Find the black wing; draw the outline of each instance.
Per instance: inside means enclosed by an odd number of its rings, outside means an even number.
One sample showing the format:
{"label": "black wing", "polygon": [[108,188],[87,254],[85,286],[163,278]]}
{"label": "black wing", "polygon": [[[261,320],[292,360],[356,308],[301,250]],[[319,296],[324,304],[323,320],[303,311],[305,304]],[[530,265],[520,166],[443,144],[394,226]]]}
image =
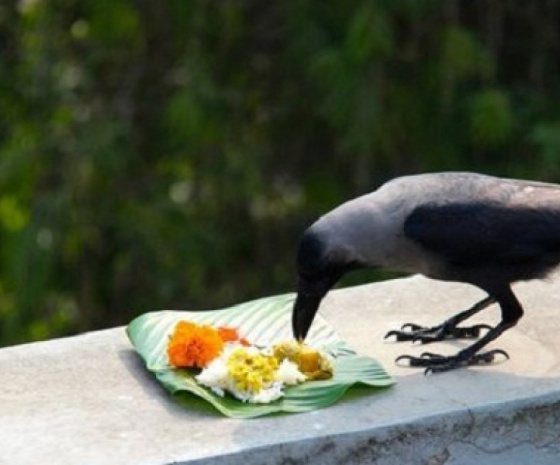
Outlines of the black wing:
{"label": "black wing", "polygon": [[443,258],[446,263],[460,267],[477,268],[486,267],[490,270],[509,269],[512,280],[534,278],[545,274],[560,261],[560,209],[542,206],[534,208],[495,204],[470,203],[466,204],[423,205],[415,209],[407,218],[404,227],[405,235],[422,246]]}

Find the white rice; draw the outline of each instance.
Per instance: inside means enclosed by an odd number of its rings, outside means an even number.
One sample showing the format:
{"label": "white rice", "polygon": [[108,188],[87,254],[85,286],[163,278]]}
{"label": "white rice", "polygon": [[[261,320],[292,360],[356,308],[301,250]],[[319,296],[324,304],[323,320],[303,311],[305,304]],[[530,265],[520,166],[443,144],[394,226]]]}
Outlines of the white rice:
{"label": "white rice", "polygon": [[[236,386],[233,380],[229,377],[227,363],[229,357],[234,350],[242,346],[236,343],[226,345],[221,355],[215,359],[198,375],[195,378],[198,383],[209,388],[217,395],[223,397],[227,391],[236,398],[244,402],[255,403],[269,403],[280,398],[284,395],[284,387],[289,386],[296,385],[306,380],[306,376],[300,372],[296,364],[286,359],[281,362],[275,374],[274,381],[256,393],[239,390]],[[259,353],[269,355],[270,351],[261,351],[254,347],[243,347],[249,354],[255,354]]]}

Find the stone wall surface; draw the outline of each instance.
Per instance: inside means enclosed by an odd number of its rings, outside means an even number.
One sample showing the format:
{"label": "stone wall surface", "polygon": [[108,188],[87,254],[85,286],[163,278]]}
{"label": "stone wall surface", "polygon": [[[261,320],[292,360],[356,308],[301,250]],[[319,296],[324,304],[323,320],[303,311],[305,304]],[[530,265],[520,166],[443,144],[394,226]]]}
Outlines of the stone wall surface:
{"label": "stone wall surface", "polygon": [[[397,366],[393,359],[402,354],[419,355],[427,346],[382,341],[385,333],[407,322],[434,325],[485,296],[480,290],[466,285],[434,281],[418,276],[334,291],[327,296],[320,312],[358,352],[377,358],[399,382],[392,388],[375,392],[358,388],[334,406],[310,413],[278,415],[250,420],[228,420],[195,400],[186,408],[177,404],[145,370],[126,337],[124,327],[67,338],[0,349],[0,464],[113,465],[224,464],[429,464],[490,464],[537,465],[560,464],[560,276],[545,282],[520,283],[514,288],[527,312],[519,324],[490,346],[506,350],[512,359],[489,366],[464,369],[439,375],[424,376],[421,370]],[[430,351],[453,353],[468,342],[449,341],[429,345]],[[474,318],[473,322],[497,323],[500,311],[495,305]]]}

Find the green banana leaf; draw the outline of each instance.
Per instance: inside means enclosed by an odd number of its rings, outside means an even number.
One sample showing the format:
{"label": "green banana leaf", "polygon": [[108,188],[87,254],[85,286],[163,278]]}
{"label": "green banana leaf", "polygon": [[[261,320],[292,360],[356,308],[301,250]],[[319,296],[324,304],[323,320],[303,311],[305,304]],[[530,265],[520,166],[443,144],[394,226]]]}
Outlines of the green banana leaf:
{"label": "green banana leaf", "polygon": [[225,415],[234,418],[250,418],[278,412],[304,412],[328,406],[339,400],[352,385],[359,384],[376,388],[390,386],[395,382],[375,359],[356,354],[320,316],[316,318],[306,343],[329,353],[334,357],[334,376],[327,380],[309,381],[299,385],[286,388],[284,397],[269,404],[244,403],[229,396],[221,397],[196,382],[194,371],[169,367],[166,350],[168,340],[178,321],[185,320],[217,326],[229,326],[237,328],[240,334],[253,344],[259,346],[268,346],[277,342],[292,339],[290,317],[295,294],[289,294],[260,299],[221,310],[207,311],[162,311],[146,313],[133,320],[127,328],[128,335],[134,347],[149,369],[167,390],[174,394],[186,391],[196,395],[208,402]]}

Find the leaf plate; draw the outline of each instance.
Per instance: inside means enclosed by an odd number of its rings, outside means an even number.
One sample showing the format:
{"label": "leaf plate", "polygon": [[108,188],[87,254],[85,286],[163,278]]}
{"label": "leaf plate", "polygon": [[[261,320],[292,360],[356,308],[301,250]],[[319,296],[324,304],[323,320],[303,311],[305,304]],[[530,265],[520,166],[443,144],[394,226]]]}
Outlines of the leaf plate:
{"label": "leaf plate", "polygon": [[311,331],[306,340],[306,344],[326,351],[334,357],[334,375],[331,379],[306,382],[300,385],[286,388],[284,397],[269,404],[258,404],[244,403],[229,396],[221,397],[195,382],[193,371],[173,368],[168,363],[166,349],[168,340],[178,321],[185,320],[217,326],[229,326],[237,328],[242,336],[255,345],[268,346],[280,341],[291,339],[291,313],[295,294],[285,294],[256,300],[220,310],[206,311],[161,311],[145,313],[136,318],[127,326],[127,333],[135,349],[143,360],[147,368],[168,391],[174,394],[186,391],[196,395],[205,400],[226,416],[234,418],[251,418],[278,412],[305,412],[328,406],[339,400],[350,387],[357,384],[378,388],[390,386],[395,382],[375,359],[358,355],[319,315],[315,320]]}

